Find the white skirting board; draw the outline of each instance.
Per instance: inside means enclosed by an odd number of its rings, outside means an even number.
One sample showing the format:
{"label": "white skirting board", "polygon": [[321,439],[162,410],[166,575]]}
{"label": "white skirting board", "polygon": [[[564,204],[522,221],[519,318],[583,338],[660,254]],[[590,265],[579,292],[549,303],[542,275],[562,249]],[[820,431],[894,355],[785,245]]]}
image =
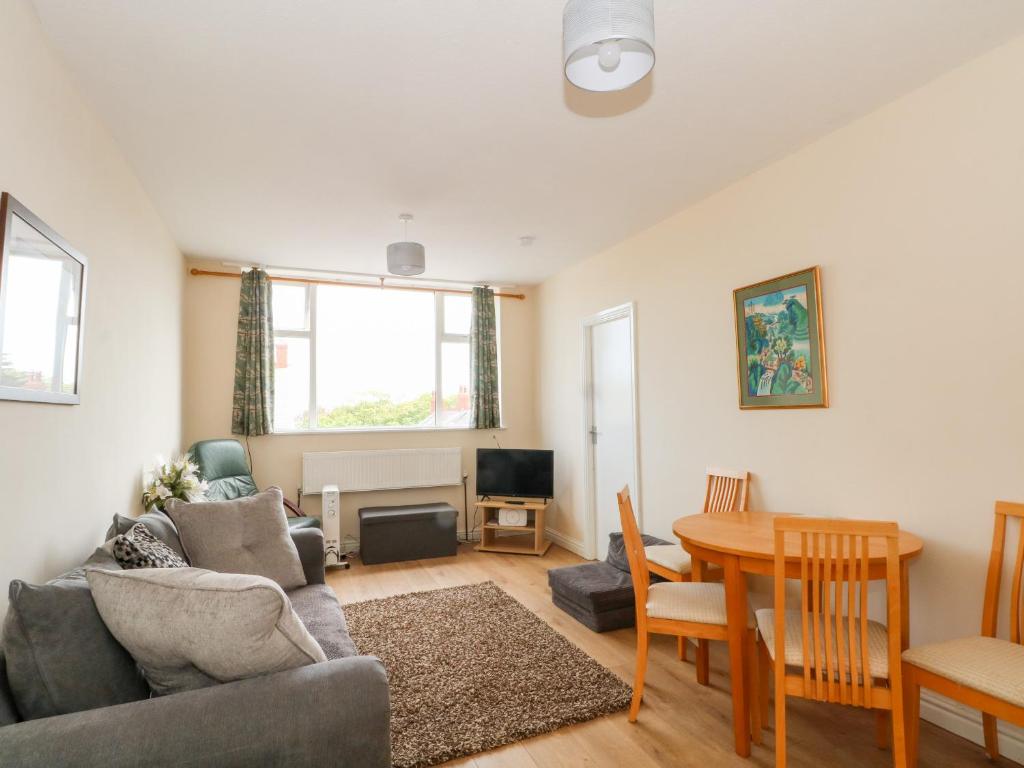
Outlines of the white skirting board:
{"label": "white skirting board", "polygon": [[[983,747],[984,741],[981,716],[979,712],[926,689],[921,690],[921,714],[923,719]],[[1019,763],[1024,763],[1024,730],[1005,722],[999,721],[999,745],[1001,755]]]}
{"label": "white skirting board", "polygon": [[584,543],[548,527],[545,530],[546,538],[555,544],[580,556],[586,558]]}

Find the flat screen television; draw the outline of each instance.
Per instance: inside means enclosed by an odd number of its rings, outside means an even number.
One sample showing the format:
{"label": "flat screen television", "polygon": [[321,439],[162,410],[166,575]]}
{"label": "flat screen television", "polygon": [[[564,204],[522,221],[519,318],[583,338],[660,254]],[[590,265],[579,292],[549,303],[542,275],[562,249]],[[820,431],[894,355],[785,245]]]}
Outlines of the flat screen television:
{"label": "flat screen television", "polygon": [[500,496],[549,499],[553,497],[553,450],[493,449],[477,449],[476,493],[481,496]]}

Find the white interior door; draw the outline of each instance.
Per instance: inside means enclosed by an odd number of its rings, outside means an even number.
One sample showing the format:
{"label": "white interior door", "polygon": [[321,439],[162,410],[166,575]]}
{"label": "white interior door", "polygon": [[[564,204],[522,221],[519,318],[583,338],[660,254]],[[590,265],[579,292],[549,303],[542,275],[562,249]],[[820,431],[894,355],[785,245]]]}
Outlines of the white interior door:
{"label": "white interior door", "polygon": [[615,494],[629,484],[635,505],[638,497],[636,441],[636,406],[635,391],[632,306],[628,305],[597,315],[585,329],[585,335],[589,330],[589,354],[588,399],[590,403],[587,436],[591,460],[593,496],[591,500],[593,537],[591,550],[600,560],[607,555],[609,533],[622,531]]}

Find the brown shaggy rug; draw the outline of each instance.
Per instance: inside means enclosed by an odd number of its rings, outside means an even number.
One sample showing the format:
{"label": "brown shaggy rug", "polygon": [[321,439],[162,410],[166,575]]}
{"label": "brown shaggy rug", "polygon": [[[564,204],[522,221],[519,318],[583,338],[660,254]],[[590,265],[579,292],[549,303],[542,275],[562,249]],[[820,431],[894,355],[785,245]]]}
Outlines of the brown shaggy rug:
{"label": "brown shaggy rug", "polygon": [[492,582],[420,592],[344,606],[351,635],[362,653],[380,657],[388,671],[391,693],[393,761],[396,768],[418,768],[473,754],[627,708],[631,694],[630,687],[571,643]]}

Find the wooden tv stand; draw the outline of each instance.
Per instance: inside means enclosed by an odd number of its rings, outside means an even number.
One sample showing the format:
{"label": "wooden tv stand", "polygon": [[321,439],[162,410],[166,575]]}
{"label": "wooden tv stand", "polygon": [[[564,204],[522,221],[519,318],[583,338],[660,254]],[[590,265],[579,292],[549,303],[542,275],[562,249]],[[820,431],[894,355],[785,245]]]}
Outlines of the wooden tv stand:
{"label": "wooden tv stand", "polygon": [[[545,537],[545,514],[551,502],[537,501],[528,501],[524,503],[514,503],[508,500],[489,499],[476,502],[475,507],[482,512],[481,537],[480,543],[475,547],[476,551],[544,556],[551,544]],[[530,519],[526,526],[503,526],[498,523],[498,511],[503,508],[523,509],[528,511]],[[498,536],[498,532],[513,533],[519,534]]]}

